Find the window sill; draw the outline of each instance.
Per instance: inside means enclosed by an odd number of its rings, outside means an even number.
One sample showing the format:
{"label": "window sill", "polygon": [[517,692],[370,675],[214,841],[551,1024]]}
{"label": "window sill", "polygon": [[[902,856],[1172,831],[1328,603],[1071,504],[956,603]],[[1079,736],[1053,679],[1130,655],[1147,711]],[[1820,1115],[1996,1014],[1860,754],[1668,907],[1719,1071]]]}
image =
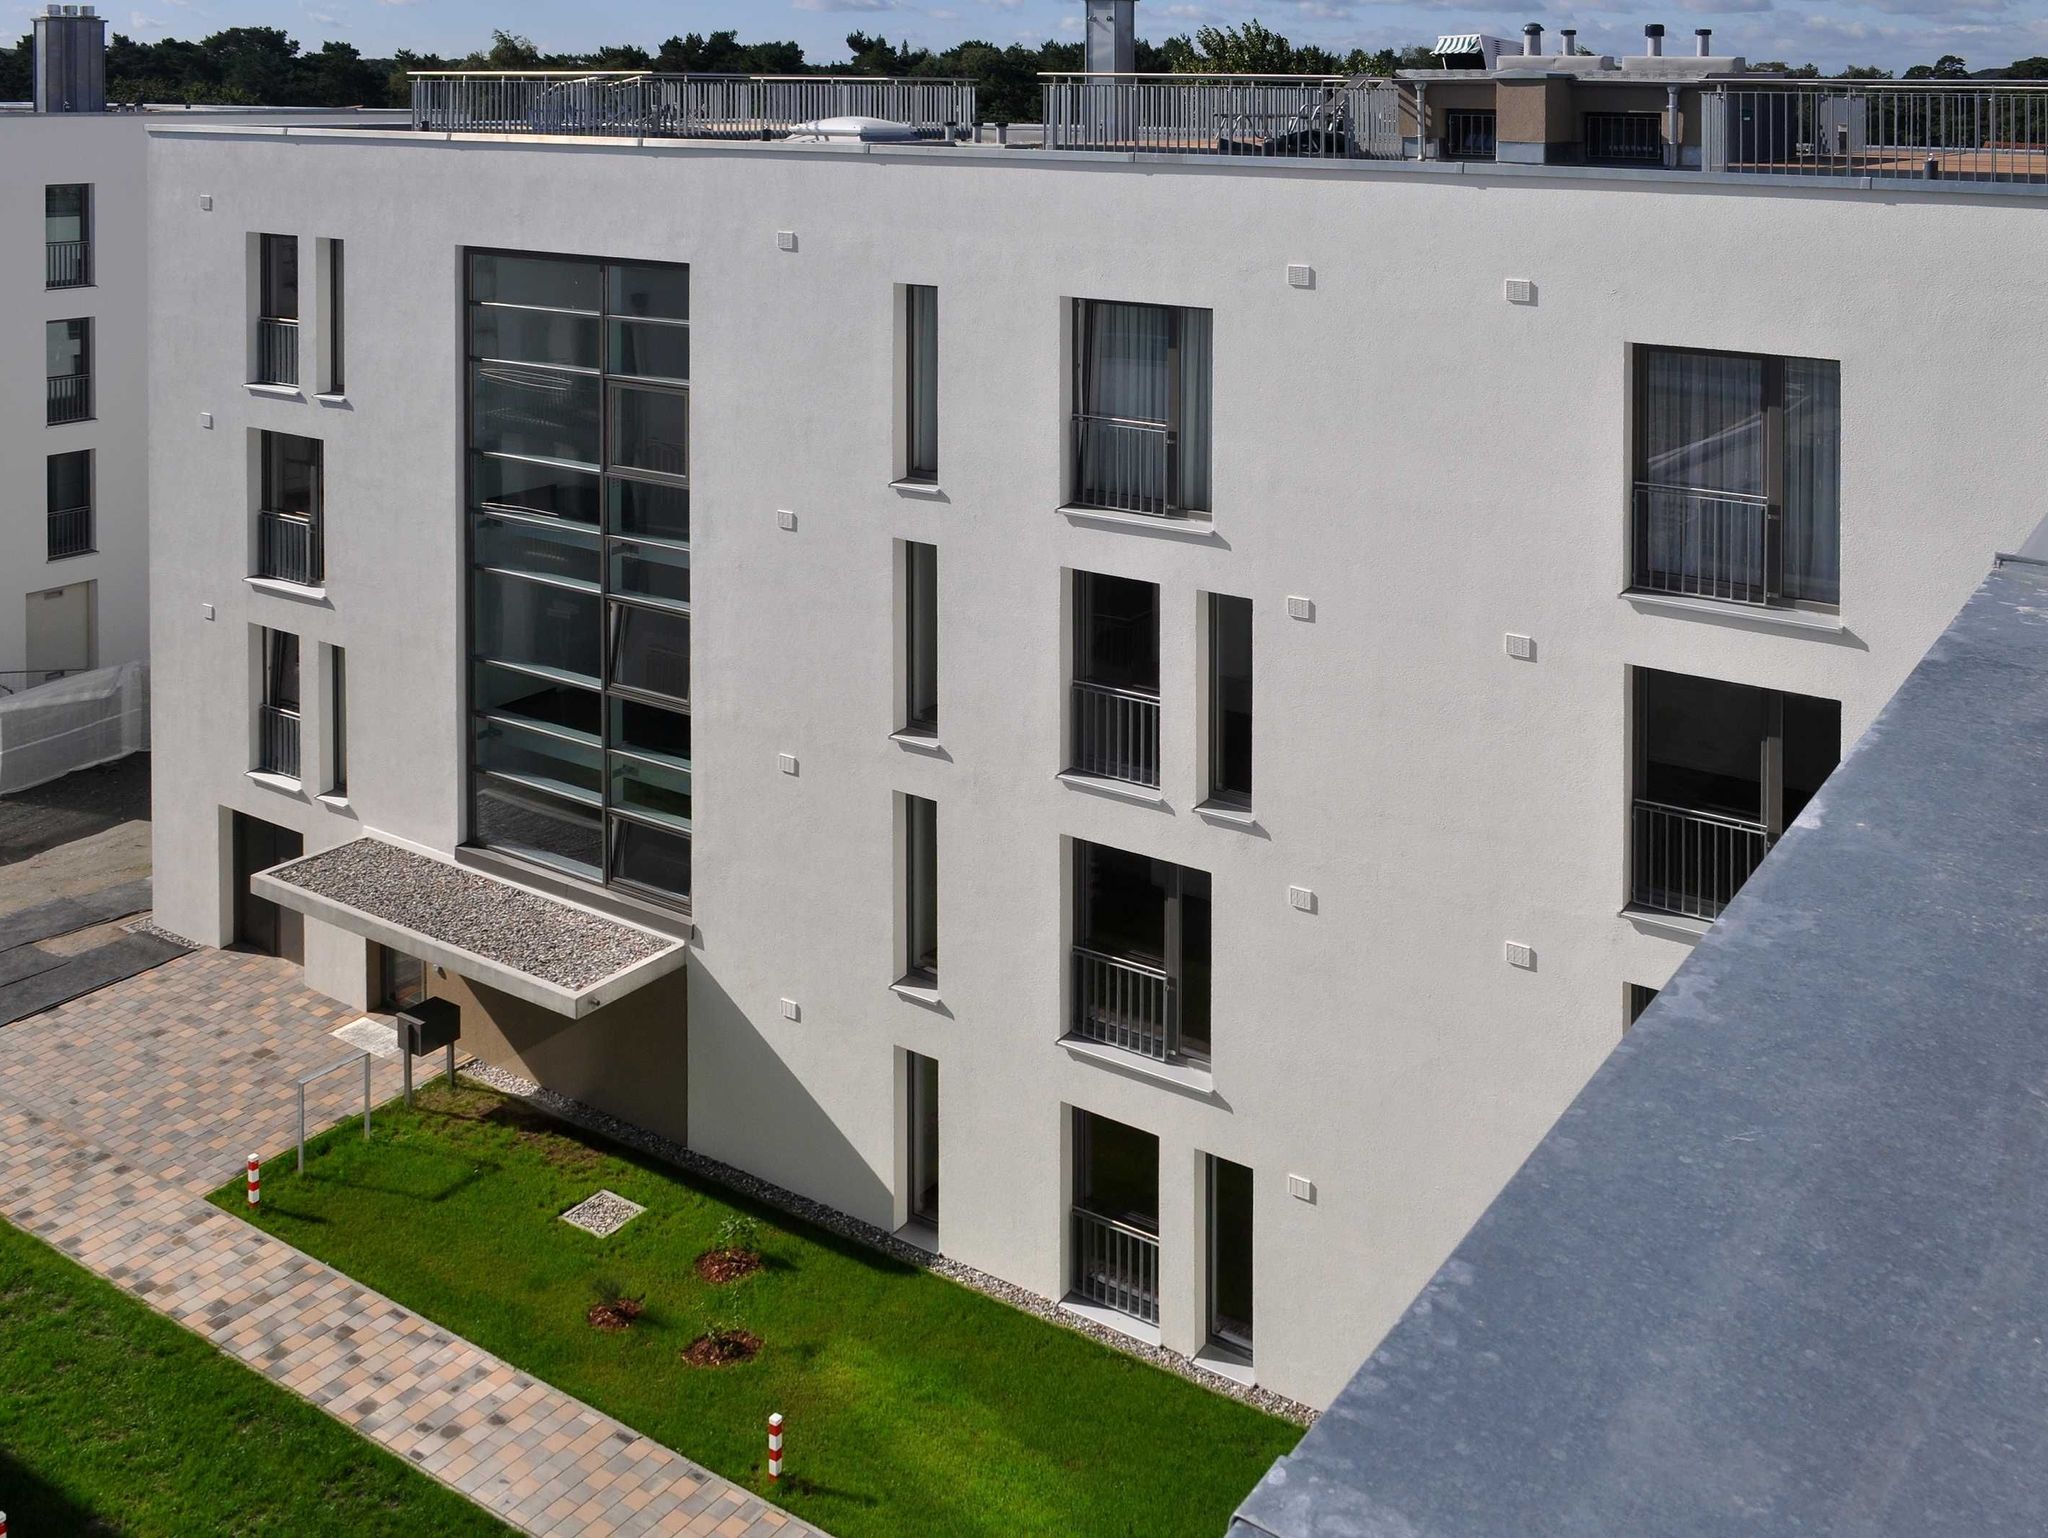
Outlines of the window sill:
{"label": "window sill", "polygon": [[59,555],[46,555],[46,564],[56,564],[66,561],[80,559],[98,554],[97,546],[84,550],[72,551]]}
{"label": "window sill", "polygon": [[890,990],[900,998],[924,1008],[942,1011],[944,1006],[936,983],[927,984],[905,977],[890,984]]}
{"label": "window sill", "polygon": [[1631,590],[1619,594],[1623,599],[1640,609],[1707,616],[1755,625],[1762,628],[1786,631],[1840,635],[1846,630],[1838,615],[1824,610],[1757,606],[1688,596]]}
{"label": "window sill", "polygon": [[1191,1359],[1196,1366],[1244,1387],[1256,1387],[1256,1378],[1252,1362],[1248,1356],[1237,1348],[1226,1347],[1212,1341],[1197,1352]]}
{"label": "window sill", "polygon": [[1148,1346],[1158,1348],[1161,1344],[1161,1333],[1157,1326],[1146,1324],[1128,1315],[1106,1308],[1071,1294],[1061,1300],[1058,1307],[1063,1311]]}
{"label": "window sill", "polygon": [[252,395],[297,401],[304,401],[306,397],[301,388],[296,385],[269,383],[251,381],[246,383],[245,388]]}
{"label": "window sill", "polygon": [[1641,930],[1664,934],[1689,941],[1695,941],[1709,933],[1713,927],[1712,921],[1696,919],[1641,907],[1630,904],[1620,910],[1619,915]]}
{"label": "window sill", "polygon": [[46,421],[44,425],[48,428],[60,428],[76,426],[90,425],[97,422],[96,414],[74,418],[70,418],[57,422]]}
{"label": "window sill", "polygon": [[1057,778],[1072,789],[1159,808],[1168,807],[1167,799],[1158,788],[1125,781],[1104,778],[1069,770],[1060,772]]}
{"label": "window sill", "polygon": [[936,757],[947,757],[946,752],[937,734],[905,729],[890,734],[890,741],[907,750],[926,754]]}
{"label": "window sill", "polygon": [[937,1230],[930,1222],[914,1218],[895,1231],[893,1237],[915,1248],[936,1256],[942,1254]]}
{"label": "window sill", "polygon": [[327,792],[314,797],[318,802],[329,809],[338,812],[353,815],[353,808],[349,798],[345,792]]}
{"label": "window sill", "polygon": [[890,488],[900,494],[938,501],[949,501],[939,481],[904,477],[893,480],[889,483]]}
{"label": "window sill", "polygon": [[322,405],[334,407],[341,407],[350,405],[349,398],[345,392],[331,391],[324,391],[314,393],[313,399]]}
{"label": "window sill", "polygon": [[1069,1034],[1058,1039],[1071,1058],[1096,1064],[1167,1087],[1195,1098],[1214,1101],[1213,1075],[1208,1068],[1191,1064],[1162,1062]]}
{"label": "window sill", "polygon": [[1207,514],[1178,517],[1166,517],[1062,504],[1056,510],[1058,515],[1078,524],[1148,533],[1155,536],[1204,543],[1221,543],[1211,518]]}
{"label": "window sill", "polygon": [[1256,815],[1251,807],[1211,800],[1200,803],[1194,808],[1195,813],[1208,821],[1250,829],[1258,827]]}
{"label": "window sill", "polygon": [[245,776],[252,782],[269,789],[290,795],[296,799],[304,799],[303,783],[300,779],[268,771],[251,769]]}
{"label": "window sill", "polygon": [[254,576],[244,578],[245,583],[253,590],[284,598],[308,602],[326,603],[328,594],[325,586],[306,586],[279,579]]}

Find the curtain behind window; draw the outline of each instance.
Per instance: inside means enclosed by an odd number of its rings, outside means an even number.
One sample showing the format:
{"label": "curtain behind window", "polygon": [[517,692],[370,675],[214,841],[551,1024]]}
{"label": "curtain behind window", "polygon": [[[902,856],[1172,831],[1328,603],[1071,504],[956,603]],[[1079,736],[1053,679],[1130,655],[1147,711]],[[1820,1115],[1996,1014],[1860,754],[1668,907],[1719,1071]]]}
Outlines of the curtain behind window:
{"label": "curtain behind window", "polygon": [[[1085,419],[1079,437],[1080,497],[1091,504],[1151,512],[1210,507],[1211,317],[1208,311],[1086,301],[1079,307],[1080,409]],[[1174,420],[1174,381],[1171,369],[1176,322],[1179,330],[1179,416]],[[1176,435],[1176,487],[1169,484],[1166,438],[1169,428]]]}
{"label": "curtain behind window", "polygon": [[1840,594],[1840,367],[1833,361],[1790,359],[1785,362],[1784,587],[1787,597],[1837,604]]}

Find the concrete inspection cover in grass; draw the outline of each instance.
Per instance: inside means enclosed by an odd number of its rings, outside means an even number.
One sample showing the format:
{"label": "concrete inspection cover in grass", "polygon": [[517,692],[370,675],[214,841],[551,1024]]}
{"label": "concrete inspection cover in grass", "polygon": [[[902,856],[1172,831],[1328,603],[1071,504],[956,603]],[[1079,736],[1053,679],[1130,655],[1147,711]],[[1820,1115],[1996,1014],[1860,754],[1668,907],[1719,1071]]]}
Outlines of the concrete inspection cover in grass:
{"label": "concrete inspection cover in grass", "polygon": [[598,1237],[608,1237],[646,1211],[645,1207],[607,1190],[601,1190],[562,1213],[561,1220]]}

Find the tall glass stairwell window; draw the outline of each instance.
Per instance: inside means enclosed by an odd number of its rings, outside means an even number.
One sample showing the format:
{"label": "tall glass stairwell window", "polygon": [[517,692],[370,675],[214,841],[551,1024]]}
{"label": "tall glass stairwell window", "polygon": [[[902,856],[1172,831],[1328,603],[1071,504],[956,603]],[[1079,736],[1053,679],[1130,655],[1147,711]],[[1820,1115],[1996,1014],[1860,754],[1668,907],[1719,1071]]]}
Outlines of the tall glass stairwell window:
{"label": "tall glass stairwell window", "polygon": [[1750,605],[1839,604],[1840,598],[1840,367],[1834,361],[1644,347],[1637,354],[1632,587],[1635,591],[1674,594]]}
{"label": "tall glass stairwell window", "polygon": [[688,900],[691,888],[690,548],[688,268],[480,250],[469,255],[469,503],[471,567],[472,842],[578,876],[674,902]]}

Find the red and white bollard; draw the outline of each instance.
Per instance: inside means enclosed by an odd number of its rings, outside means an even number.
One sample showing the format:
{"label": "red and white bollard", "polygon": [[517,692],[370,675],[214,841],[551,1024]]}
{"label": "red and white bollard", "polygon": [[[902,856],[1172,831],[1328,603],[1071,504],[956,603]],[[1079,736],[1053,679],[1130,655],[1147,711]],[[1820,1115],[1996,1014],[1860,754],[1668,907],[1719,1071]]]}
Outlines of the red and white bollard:
{"label": "red and white bollard", "polygon": [[[768,1421],[768,1472],[771,1481],[779,1481],[782,1473],[783,1445],[782,1431],[784,1419],[780,1413],[772,1413]],[[0,1524],[0,1538],[5,1538],[4,1524]]]}
{"label": "red and white bollard", "polygon": [[[257,1156],[252,1155],[247,1158],[247,1202],[249,1207],[253,1209],[260,1206],[260,1162]],[[4,1526],[0,1526],[0,1538],[5,1538]]]}

